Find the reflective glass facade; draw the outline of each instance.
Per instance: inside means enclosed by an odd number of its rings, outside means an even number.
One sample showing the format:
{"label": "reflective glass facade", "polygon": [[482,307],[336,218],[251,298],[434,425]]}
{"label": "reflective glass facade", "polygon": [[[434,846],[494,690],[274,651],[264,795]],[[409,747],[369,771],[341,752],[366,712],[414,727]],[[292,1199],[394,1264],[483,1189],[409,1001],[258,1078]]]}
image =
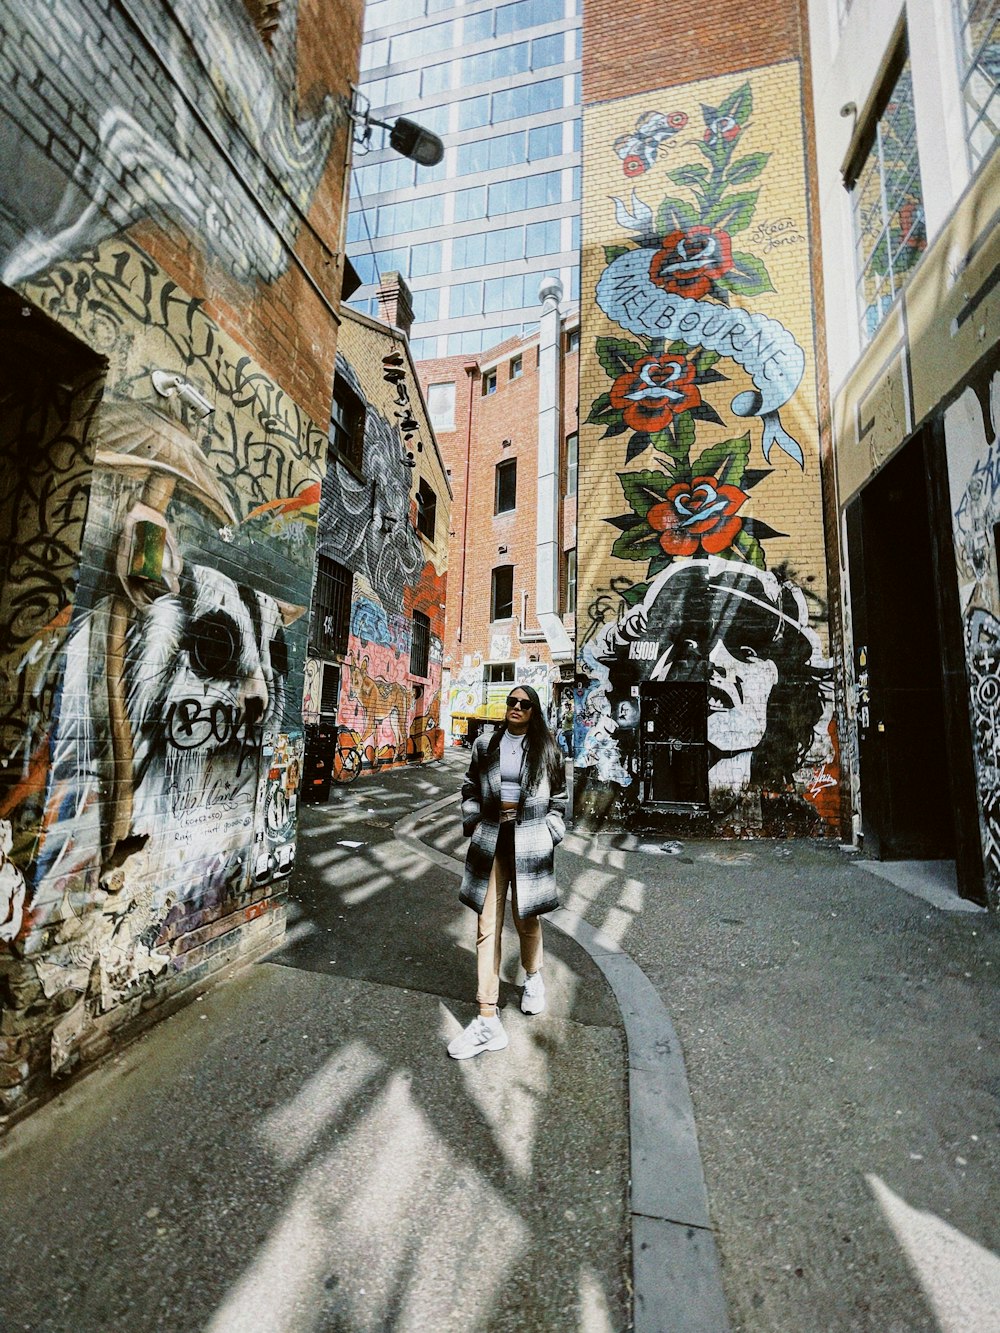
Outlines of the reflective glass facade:
{"label": "reflective glass facade", "polygon": [[379,274],[396,269],[405,276],[414,296],[413,351],[420,358],[480,351],[538,322],[538,286],[545,274],[559,274],[568,300],[578,300],[580,157],[580,0],[518,0],[505,4],[440,0],[377,0],[367,6],[361,89],[377,119],[391,121],[403,115],[433,130],[445,141],[445,160],[435,168],[418,167],[388,149],[388,131],[373,129],[369,151],[355,151],[347,251],[364,284],[350,303],[375,315]]}

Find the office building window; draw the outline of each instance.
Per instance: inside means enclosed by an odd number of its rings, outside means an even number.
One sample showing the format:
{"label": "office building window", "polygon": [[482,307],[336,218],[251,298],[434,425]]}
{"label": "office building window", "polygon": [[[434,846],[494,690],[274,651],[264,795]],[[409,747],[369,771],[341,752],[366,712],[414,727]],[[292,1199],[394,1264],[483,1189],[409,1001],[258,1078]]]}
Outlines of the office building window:
{"label": "office building window", "polygon": [[497,389],[497,369],[492,370],[484,373],[482,379],[482,393],[484,396],[494,394]]}
{"label": "office building window", "polygon": [[412,247],[410,258],[409,276],[415,278],[440,273],[441,269],[441,242],[430,242]]}
{"label": "office building window", "polygon": [[455,425],[455,409],[456,387],[454,382],[445,382],[428,386],[428,409],[434,431],[452,431]]}
{"label": "office building window", "polygon": [[960,34],[961,84],[965,106],[968,144],[973,170],[988,155],[996,139],[1000,122],[1000,7],[995,0],[958,0],[958,15]]}
{"label": "office building window", "polygon": [[563,79],[556,78],[498,91],[492,95],[492,120],[494,124],[508,120],[559,109],[563,106]]}
{"label": "office building window", "polygon": [[510,363],[509,376],[511,380],[517,379],[521,377],[523,373],[523,357],[519,355],[511,359]]}
{"label": "office building window", "polygon": [[426,678],[428,674],[430,639],[430,620],[426,615],[418,611],[414,611],[413,616],[409,674]]}
{"label": "office building window", "polygon": [[854,223],[859,302],[863,334],[868,340],[879,327],[927,244],[915,125],[912,82],[908,57],[902,59],[887,95],[873,119],[869,133],[862,139],[856,160],[847,173]]}
{"label": "office building window", "polygon": [[546,67],[560,64],[564,62],[565,42],[563,33],[557,33],[546,37],[536,39],[532,42],[531,57],[531,67],[535,70]]}
{"label": "office building window", "polygon": [[513,565],[508,565],[495,567],[492,572],[491,589],[491,622],[511,618],[513,613]]}
{"label": "office building window", "polygon": [[561,251],[561,223],[559,218],[544,222],[528,223],[525,229],[525,255],[529,258],[558,253]]}
{"label": "office building window", "polygon": [[365,404],[343,379],[338,376],[334,382],[333,400],[328,440],[339,456],[359,470],[363,467],[365,415]]}
{"label": "office building window", "polygon": [[482,127],[490,123],[490,98],[487,93],[479,96],[462,100],[458,104],[458,129],[463,130]]}
{"label": "office building window", "polygon": [[495,480],[495,514],[499,514],[512,511],[516,508],[516,493],[517,459],[510,459],[497,464]]}
{"label": "office building window", "polygon": [[577,553],[575,548],[564,553],[564,593],[563,614],[574,614],[576,609],[576,597],[577,575],[576,561]]}
{"label": "office building window", "polygon": [[434,540],[436,520],[436,495],[434,491],[425,480],[421,479],[418,486],[416,497],[416,526],[418,531],[430,541]]}
{"label": "office building window", "polygon": [[566,437],[566,474],[565,497],[574,497],[577,492],[578,450],[578,434],[574,432]]}
{"label": "office building window", "polygon": [[455,223],[486,217],[486,191],[484,187],[478,186],[466,190],[458,191],[454,194],[454,219]]}
{"label": "office building window", "polygon": [[481,314],[482,306],[482,285],[479,281],[452,285],[449,290],[449,317],[453,318]]}
{"label": "office building window", "polygon": [[403,234],[424,228],[441,226],[443,219],[443,198],[440,194],[423,198],[379,207],[377,214],[378,236],[387,238],[394,235]]}
{"label": "office building window", "polygon": [[561,123],[556,123],[535,128],[528,131],[528,160],[534,162],[548,157],[561,155],[563,151],[563,128]]}
{"label": "office building window", "polygon": [[439,299],[440,293],[439,289],[434,288],[412,293],[413,298],[412,302],[414,318],[416,322],[432,321],[438,318]]}
{"label": "office building window", "polygon": [[348,569],[321,553],[316,559],[316,579],[312,609],[312,644],[317,653],[323,656],[346,653],[349,639],[351,607],[352,575]]}

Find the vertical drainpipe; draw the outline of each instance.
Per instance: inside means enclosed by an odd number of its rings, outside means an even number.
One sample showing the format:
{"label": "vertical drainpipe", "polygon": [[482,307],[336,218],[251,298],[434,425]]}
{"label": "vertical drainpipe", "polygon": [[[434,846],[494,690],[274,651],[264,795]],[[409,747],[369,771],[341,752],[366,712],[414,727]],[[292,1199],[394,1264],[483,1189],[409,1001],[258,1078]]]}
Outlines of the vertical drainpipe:
{"label": "vertical drainpipe", "polygon": [[537,485],[536,592],[536,615],[554,661],[573,661],[573,645],[559,616],[560,534],[559,526],[560,504],[559,474],[561,427],[560,326],[559,303],[563,295],[563,286],[556,276],[543,278],[539,291],[542,308],[539,325]]}

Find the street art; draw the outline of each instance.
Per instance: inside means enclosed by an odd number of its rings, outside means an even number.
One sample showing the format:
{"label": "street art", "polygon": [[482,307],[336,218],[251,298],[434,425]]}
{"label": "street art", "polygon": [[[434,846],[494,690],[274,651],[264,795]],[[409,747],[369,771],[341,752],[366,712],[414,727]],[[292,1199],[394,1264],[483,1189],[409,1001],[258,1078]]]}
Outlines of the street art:
{"label": "street art", "polygon": [[[326,439],[245,353],[138,248],[119,238],[75,263],[62,263],[25,286],[26,296],[90,342],[96,331],[117,371],[115,396],[83,384],[71,405],[49,407],[38,464],[18,474],[25,508],[36,492],[51,510],[51,530],[20,524],[13,565],[33,572],[19,591],[1,664],[5,688],[3,816],[26,889],[19,907],[9,892],[3,937],[57,1011],[67,1013],[50,1039],[54,1072],[71,1063],[91,1016],[137,994],[166,969],[183,967],[192,927],[265,910],[253,891],[291,870],[302,755],[299,714],[320,463]],[[224,409],[204,417],[179,398],[163,399],[152,386],[156,367],[196,383],[202,396]],[[6,416],[4,437],[18,439],[18,421]]]}
{"label": "street art", "polygon": [[[603,245],[603,262],[593,276],[598,331],[592,354],[610,383],[589,405],[586,423],[609,451],[621,437],[621,470],[614,469],[626,506],[606,520],[618,533],[609,555],[643,568],[644,575],[591,579],[593,598],[581,617],[579,668],[589,682],[575,689],[576,763],[584,772],[580,790],[604,786],[626,812],[640,799],[640,688],[649,681],[703,682],[707,688],[708,779],[713,813],[730,811],[752,791],[766,794],[775,825],[804,828],[837,819],[829,784],[839,782],[832,717],[832,668],[813,625],[821,624],[826,609],[785,559],[770,571],[766,548],[789,536],[763,519],[759,500],[770,477],[805,474],[807,454],[815,458],[815,404],[798,402],[815,381],[800,334],[779,317],[774,263],[809,277],[797,256],[802,234],[787,203],[769,182],[771,153],[753,133],[755,88],[786,79],[782,71],[728,84],[721,98],[686,107],[673,89],[671,113],[647,111],[610,145],[634,183],[629,199],[609,197],[620,238]],[[768,198],[768,213],[758,212],[761,195]]]}
{"label": "street art", "polygon": [[945,429],[952,496],[959,496],[954,515],[953,532],[961,608],[963,613],[974,754],[978,792],[985,886],[992,906],[1000,904],[1000,670],[1000,572],[998,568],[997,532],[1000,521],[1000,371],[993,366],[978,378],[945,412]]}
{"label": "street art", "polygon": [[[168,8],[142,5],[146,39],[160,55],[181,95],[148,106],[142,125],[123,107],[110,103],[111,81],[94,80],[91,72],[103,66],[88,36],[85,78],[93,95],[109,98],[96,125],[96,148],[82,156],[53,219],[26,237],[4,262],[3,281],[12,286],[66,258],[78,258],[90,247],[150,216],[191,230],[237,279],[272,281],[287,269],[300,225],[326,165],[334,133],[347,120],[347,106],[328,93],[299,94],[297,64],[298,3],[282,0],[270,50],[266,50],[242,0],[224,0],[208,8],[194,0],[178,0]],[[78,29],[75,6],[64,0],[42,6],[19,2],[13,6],[24,42],[40,53],[51,50],[50,31]],[[214,160],[214,142],[222,143],[241,166],[232,179],[247,184],[243,204],[217,189],[208,164]],[[187,49],[199,53],[198,78],[194,79],[195,64],[184,57]],[[66,85],[62,71],[51,71],[54,85]],[[206,97],[202,69],[215,96]],[[259,205],[260,198],[269,201],[266,214]]]}
{"label": "street art", "polygon": [[[414,582],[425,562],[420,540],[409,521],[411,471],[402,457],[398,427],[369,402],[365,418],[365,478],[360,477],[340,461],[335,464],[335,484],[323,490],[317,551],[355,570],[368,584],[378,605],[391,607],[397,602],[403,587]],[[337,375],[343,378],[364,402],[366,397],[355,373],[341,354],[337,354]]]}
{"label": "street art", "polygon": [[613,145],[614,151],[622,160],[625,177],[641,176],[654,165],[661,149],[688,125],[688,115],[683,112],[673,112],[665,115],[656,111],[646,111],[638,117],[633,130],[616,138]]}
{"label": "street art", "polygon": [[619,621],[605,628],[586,648],[585,657],[601,684],[589,703],[600,719],[587,735],[585,750],[605,779],[630,783],[637,775],[638,708],[633,687],[644,681],[705,681],[708,687],[709,781],[714,793],[742,791],[753,783],[784,790],[815,744],[814,728],[830,719],[827,683],[832,673],[810,624],[804,597],[793,582],[779,580],[774,574],[711,556],[673,563],[651,582],[646,597]]}

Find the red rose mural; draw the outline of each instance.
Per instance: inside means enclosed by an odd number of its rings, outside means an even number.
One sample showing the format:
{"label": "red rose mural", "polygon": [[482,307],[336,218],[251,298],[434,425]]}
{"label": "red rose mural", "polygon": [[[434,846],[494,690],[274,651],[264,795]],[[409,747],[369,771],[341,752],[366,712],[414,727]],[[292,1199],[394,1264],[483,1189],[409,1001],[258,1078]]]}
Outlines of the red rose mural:
{"label": "red rose mural", "polygon": [[744,491],[733,485],[721,483],[713,476],[697,476],[690,482],[678,482],[668,489],[665,500],[651,507],[646,516],[649,526],[660,534],[659,545],[670,556],[694,555],[700,548],[708,554],[718,554],[728,548],[743,527],[738,512],[748,497]]}
{"label": "red rose mural", "polygon": [[730,143],[738,137],[742,127],[731,115],[720,115],[710,119],[706,116],[707,129],[704,135],[705,142],[711,147],[716,147],[721,143],[725,145]]}
{"label": "red rose mural", "polygon": [[677,415],[701,405],[701,395],[695,380],[696,366],[682,357],[663,354],[642,357],[634,363],[631,371],[619,376],[611,387],[610,400],[612,407],[622,410],[625,424],[633,430],[650,433],[664,430]]}
{"label": "red rose mural", "polygon": [[653,283],[671,293],[699,300],[710,291],[713,281],[723,276],[733,268],[731,240],[727,233],[699,225],[672,232],[663,238],[662,248],[655,252],[650,264],[650,277]]}

